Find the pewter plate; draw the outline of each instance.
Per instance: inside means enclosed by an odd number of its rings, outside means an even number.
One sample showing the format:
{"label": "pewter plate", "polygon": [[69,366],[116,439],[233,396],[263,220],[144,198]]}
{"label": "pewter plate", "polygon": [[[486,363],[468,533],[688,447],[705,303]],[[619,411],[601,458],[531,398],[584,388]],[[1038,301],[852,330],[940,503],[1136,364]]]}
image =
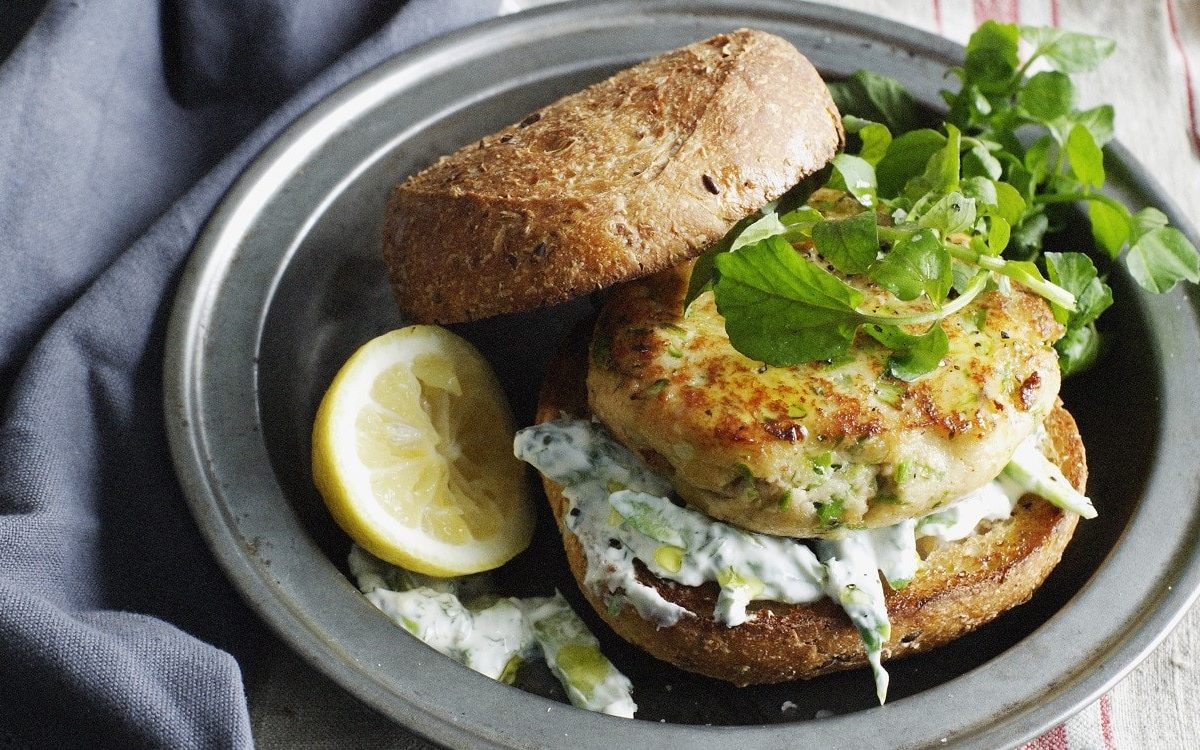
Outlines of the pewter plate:
{"label": "pewter plate", "polygon": [[[555,6],[493,21],[436,40],[388,61],[338,90],[291,126],[250,166],[221,204],[197,243],[174,305],[165,370],[165,394],[173,458],[196,518],[218,560],[250,604],[300,654],[362,700],[440,744],[478,747],[1001,747],[1025,741],[1100,696],[1165,637],[1199,589],[1200,391],[1193,371],[1200,360],[1200,328],[1194,289],[1153,299],[1114,273],[1117,303],[1103,323],[1112,345],[1095,371],[1070,380],[1062,394],[1085,434],[1099,519],[1083,523],[1062,563],[1032,601],[946,648],[892,665],[891,701],[874,707],[869,675],[861,671],[784,685],[741,689],[676,671],[621,643],[582,605],[546,512],[532,548],[497,574],[503,590],[520,595],[562,589],[589,618],[615,662],[633,679],[640,721],[620,720],[572,708],[544,672],[523,672],[520,689],[489,680],[438,654],[397,628],[362,598],[343,574],[349,541],[332,525],[309,479],[309,430],[319,397],[346,356],[369,337],[402,324],[388,290],[379,251],[382,208],[391,185],[438,157],[584,85],[661,51],[740,26],[758,27],[791,39],[829,78],[865,67],[897,77],[931,108],[962,48],[930,35],[857,13],[796,2],[743,3],[619,2]],[[582,300],[552,309],[460,327],[486,354],[500,373],[520,422],[528,423],[546,359],[566,330],[593,307]],[[1123,149],[1114,147],[1109,167],[1114,193],[1137,205],[1170,207],[1165,195]],[[1076,225],[1059,242],[1078,247],[1089,236]]]}

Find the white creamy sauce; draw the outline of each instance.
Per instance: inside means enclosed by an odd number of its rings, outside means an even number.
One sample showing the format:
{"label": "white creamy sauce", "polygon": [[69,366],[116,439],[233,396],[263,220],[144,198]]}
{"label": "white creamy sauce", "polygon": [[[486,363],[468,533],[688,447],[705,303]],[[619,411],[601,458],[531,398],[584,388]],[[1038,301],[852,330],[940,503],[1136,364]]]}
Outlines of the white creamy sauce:
{"label": "white creamy sauce", "polygon": [[518,661],[529,657],[535,642],[518,604],[515,600],[503,599],[484,609],[472,611],[465,607],[455,594],[420,588],[402,591],[377,588],[366,593],[366,598],[393,620],[431,647],[465,665],[494,679],[500,679],[506,670],[514,671]]}
{"label": "white creamy sauce", "polygon": [[828,572],[827,594],[839,603],[859,632],[875,679],[877,695],[881,704],[885,701],[889,678],[881,663],[882,644],[890,637],[890,624],[884,598],[884,592],[878,572],[878,557],[873,537],[869,532],[853,532],[838,540],[815,540],[815,547]]}
{"label": "white creamy sauce", "polygon": [[592,423],[584,420],[561,420],[532,426],[518,432],[515,439],[515,454],[564,487],[571,506],[565,511],[564,523],[581,541],[587,563],[585,584],[631,604],[643,618],[660,626],[670,626],[689,613],[686,609],[667,601],[653,588],[638,582],[633,564],[635,554],[619,540],[619,527],[609,523],[612,511],[607,499],[616,490],[625,489],[665,498],[672,490],[669,482],[651,471],[635,456]]}
{"label": "white creamy sauce", "polygon": [[[751,533],[714,520],[696,511],[675,505],[667,498],[623,489],[609,495],[606,503],[594,503],[595,509],[604,512],[606,527],[602,531],[620,542],[655,575],[689,586],[698,586],[707,581],[719,581],[720,589],[715,613],[717,620],[729,626],[735,626],[749,619],[745,606],[752,600],[767,600],[783,602],[811,602],[822,598],[825,572],[820,562],[809,548],[790,539]],[[615,510],[622,522],[615,527],[607,523],[607,506]],[[576,503],[582,511],[585,503]]]}
{"label": "white creamy sauce", "polygon": [[1038,495],[1059,507],[1087,519],[1095,518],[1097,513],[1090,499],[1078,492],[1064,475],[1059,467],[1048,459],[1039,447],[1044,433],[1040,428],[1035,440],[1027,440],[1019,446],[1003,471],[1003,476],[1030,492]]}
{"label": "white creamy sauce", "polygon": [[546,663],[565,688],[572,705],[610,715],[632,718],[637,708],[631,697],[632,685],[629,679],[615,668],[600,652],[598,641],[560,595],[551,598],[531,599],[524,600],[525,619],[541,647]]}
{"label": "white creamy sauce", "polygon": [[1024,491],[1012,481],[1002,475],[950,506],[919,519],[916,531],[917,537],[933,537],[942,542],[955,541],[970,536],[981,521],[994,521],[1008,518],[1016,501]]}
{"label": "white creamy sauce", "polygon": [[[573,706],[632,719],[637,708],[632,699],[632,683],[599,651],[599,643],[558,592],[553,597],[509,598],[494,599],[482,593],[487,578],[473,575],[458,579],[435,579],[386,564],[355,546],[349,556],[349,567],[365,597],[392,620],[437,651],[489,677],[511,683],[521,662],[541,656],[563,685]],[[471,590],[486,606],[465,606],[462,601]]]}
{"label": "white creamy sauce", "polygon": [[921,562],[916,546],[918,520],[908,519],[891,526],[861,531],[850,532],[847,536],[860,536],[866,538],[874,552],[877,568],[882,573],[893,589],[900,590],[915,576]]}
{"label": "white creamy sauce", "polygon": [[[692,587],[714,580],[721,590],[712,617],[731,628],[752,619],[746,605],[757,600],[804,604],[828,596],[838,602],[858,629],[874,673],[880,702],[884,701],[889,677],[881,665],[881,649],[891,633],[879,571],[896,590],[913,579],[921,563],[916,544],[920,537],[935,537],[944,543],[969,536],[981,521],[1007,518],[1024,489],[1006,475],[934,514],[883,528],[846,532],[841,539],[803,541],[744,531],[670,501],[671,484],[651,471],[638,457],[615,441],[598,423],[574,418],[538,424],[516,433],[514,453],[561,487],[568,502],[564,518],[567,528],[579,538],[587,560],[586,585],[606,594],[611,607],[628,603],[644,618],[664,628],[692,614],[637,580],[633,561],[639,560],[656,576]],[[1026,441],[1037,452],[1038,434]]]}

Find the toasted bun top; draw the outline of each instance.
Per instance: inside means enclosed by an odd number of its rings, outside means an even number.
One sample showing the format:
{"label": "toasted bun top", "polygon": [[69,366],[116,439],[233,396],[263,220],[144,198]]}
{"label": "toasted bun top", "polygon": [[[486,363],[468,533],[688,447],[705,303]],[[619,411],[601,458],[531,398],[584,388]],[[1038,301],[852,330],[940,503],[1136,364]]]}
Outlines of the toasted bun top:
{"label": "toasted bun top", "polygon": [[387,206],[384,251],[393,289],[404,315],[421,322],[452,323],[541,307],[674,265],[701,252],[739,221],[826,164],[845,139],[837,110],[816,70],[789,42],[768,33],[743,29],[666,53],[547,106],[519,122],[450,155],[396,187]]}

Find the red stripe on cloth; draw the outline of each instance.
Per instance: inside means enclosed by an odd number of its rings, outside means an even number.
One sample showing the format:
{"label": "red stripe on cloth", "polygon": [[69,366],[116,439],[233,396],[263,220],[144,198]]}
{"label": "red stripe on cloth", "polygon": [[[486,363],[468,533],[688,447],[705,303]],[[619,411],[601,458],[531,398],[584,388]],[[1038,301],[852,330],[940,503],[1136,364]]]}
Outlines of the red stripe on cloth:
{"label": "red stripe on cloth", "polygon": [[944,30],[940,0],[932,0],[932,13],[936,29],[939,35],[944,35]]}
{"label": "red stripe on cloth", "polygon": [[1022,750],[1070,750],[1068,743],[1067,734],[1065,726],[1060,724],[1053,729],[1023,746]]}
{"label": "red stripe on cloth", "polygon": [[1195,89],[1193,83],[1193,78],[1186,49],[1183,44],[1178,25],[1172,0],[1165,0],[1166,9],[1169,26],[1173,41],[1182,59],[1184,71],[1185,88],[1192,144],[1195,151],[1200,152],[1200,124],[1197,119]]}
{"label": "red stripe on cloth", "polygon": [[1060,27],[1060,20],[1058,0],[1050,0],[1050,17],[1051,25],[1055,27]]}
{"label": "red stripe on cloth", "polygon": [[979,24],[986,20],[990,19],[1006,23],[1018,23],[1020,17],[1018,0],[974,0],[973,5],[975,23]]}
{"label": "red stripe on cloth", "polygon": [[1111,720],[1111,707],[1108,693],[1101,697],[1099,702],[1101,730],[1106,750],[1116,750],[1116,745],[1113,734]]}

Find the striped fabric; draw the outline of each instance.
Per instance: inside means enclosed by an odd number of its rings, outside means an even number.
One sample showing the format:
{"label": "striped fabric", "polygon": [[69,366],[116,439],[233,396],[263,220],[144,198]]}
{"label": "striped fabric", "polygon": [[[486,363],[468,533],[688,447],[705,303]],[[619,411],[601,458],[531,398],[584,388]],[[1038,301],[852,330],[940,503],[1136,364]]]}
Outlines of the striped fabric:
{"label": "striped fabric", "polygon": [[[1164,4],[1173,45],[1183,68],[1189,125],[1194,146],[1200,153],[1200,122],[1197,118],[1197,98],[1200,92],[1197,87],[1195,67],[1197,58],[1200,57],[1200,6],[1194,0],[1180,7],[1172,0],[1165,0]],[[1188,33],[1185,38],[1185,28]]]}
{"label": "striped fabric", "polygon": [[1026,744],[1022,750],[1115,750],[1117,746],[1114,737],[1110,697],[1105,695],[1101,699],[1042,736]]}

